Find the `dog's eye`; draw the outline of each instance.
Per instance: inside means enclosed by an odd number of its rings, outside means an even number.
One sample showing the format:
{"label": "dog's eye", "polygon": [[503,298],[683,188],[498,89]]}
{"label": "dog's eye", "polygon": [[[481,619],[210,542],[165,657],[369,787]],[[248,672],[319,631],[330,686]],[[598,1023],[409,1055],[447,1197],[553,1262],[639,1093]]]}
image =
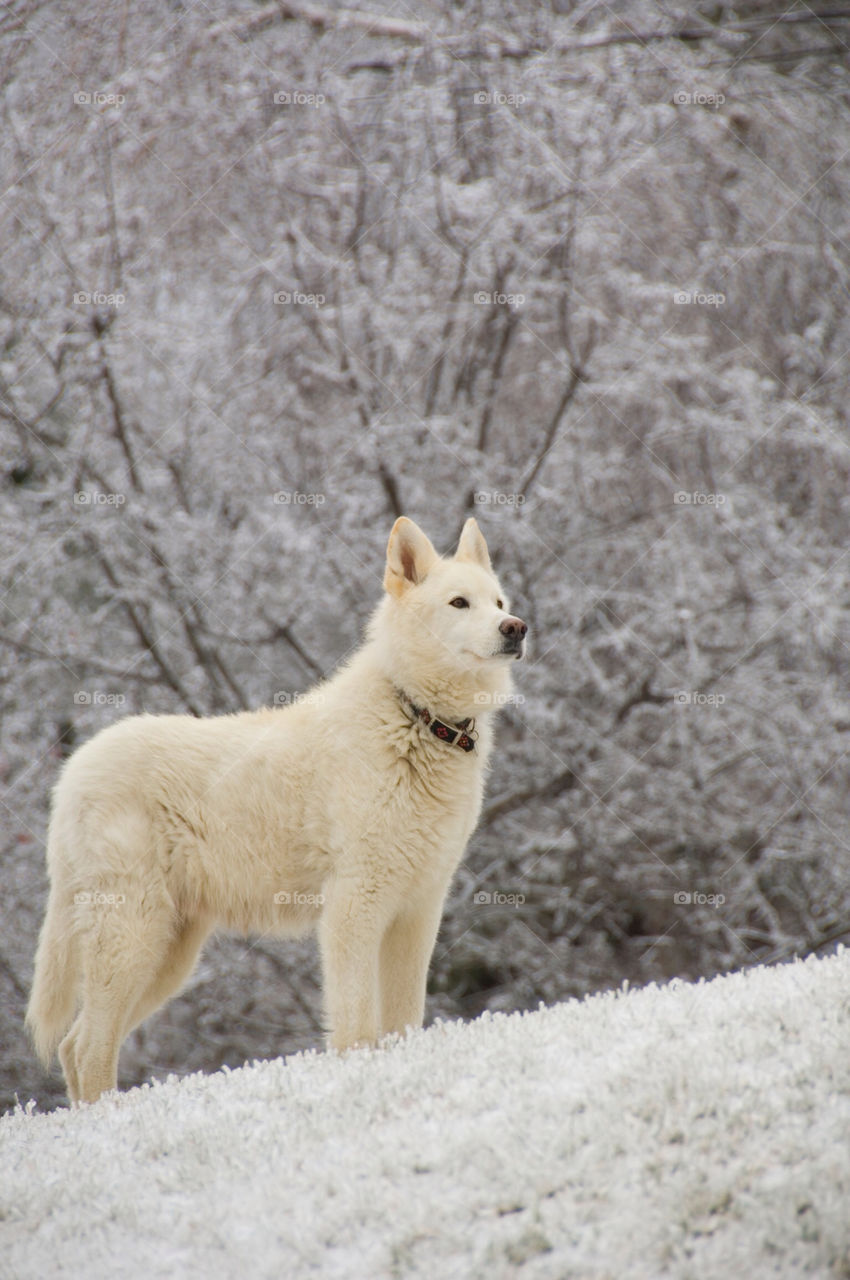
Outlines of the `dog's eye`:
{"label": "dog's eye", "polygon": [[502,610],[504,607],[503,601],[501,599],[497,599],[496,604],[498,609]]}
{"label": "dog's eye", "polygon": [[459,596],[454,598],[449,602],[451,606],[461,609],[470,607],[467,599]]}

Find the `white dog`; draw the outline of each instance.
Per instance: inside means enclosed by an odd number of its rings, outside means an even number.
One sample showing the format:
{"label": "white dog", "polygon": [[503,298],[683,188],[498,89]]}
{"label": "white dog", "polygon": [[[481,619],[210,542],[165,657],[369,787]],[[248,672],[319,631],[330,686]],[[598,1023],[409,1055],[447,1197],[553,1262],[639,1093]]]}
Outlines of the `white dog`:
{"label": "white dog", "polygon": [[479,815],[492,739],[492,714],[510,693],[510,662],[523,655],[527,627],[510,612],[475,519],[466,521],[455,556],[442,559],[416,523],[400,517],[389,536],[383,598],[370,621],[366,642],[343,668],[293,705],[201,720],[188,716],[132,716],[100,732],[68,761],[56,789],[47,843],[51,887],[27,1018],[38,1053],[47,1065],[58,1047],[71,1101],[91,1101],[116,1086],[119,1048],[130,1030],[176,993],[190,974],[204,940],[217,925],[243,932],[319,933],[330,1045],[343,1051],[422,1024],[427,972],[448,887]]}

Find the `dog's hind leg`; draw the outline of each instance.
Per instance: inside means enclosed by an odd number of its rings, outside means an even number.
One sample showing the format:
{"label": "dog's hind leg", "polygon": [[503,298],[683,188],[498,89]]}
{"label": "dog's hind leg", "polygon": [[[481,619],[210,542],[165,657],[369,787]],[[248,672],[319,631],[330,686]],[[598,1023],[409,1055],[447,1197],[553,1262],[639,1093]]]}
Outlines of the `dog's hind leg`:
{"label": "dog's hind leg", "polygon": [[79,1079],[76,1062],[76,1040],[82,1017],[78,1015],[59,1045],[58,1052],[60,1062],[66,1084],[69,1100],[73,1102],[79,1101],[80,1097]]}
{"label": "dog's hind leg", "polygon": [[173,917],[165,910],[133,915],[127,903],[118,906],[101,909],[108,913],[85,939],[82,1008],[79,1016],[59,1049],[71,1101],[93,1102],[104,1092],[117,1088],[117,1067],[121,1045],[132,1023],[133,1015],[151,984],[151,974],[159,972],[164,964],[174,933]]}
{"label": "dog's hind leg", "polygon": [[136,1027],[179,991],[190,975],[196,963],[200,950],[210,933],[213,924],[203,916],[183,923],[171,941],[159,967],[131,1014],[127,1032]]}

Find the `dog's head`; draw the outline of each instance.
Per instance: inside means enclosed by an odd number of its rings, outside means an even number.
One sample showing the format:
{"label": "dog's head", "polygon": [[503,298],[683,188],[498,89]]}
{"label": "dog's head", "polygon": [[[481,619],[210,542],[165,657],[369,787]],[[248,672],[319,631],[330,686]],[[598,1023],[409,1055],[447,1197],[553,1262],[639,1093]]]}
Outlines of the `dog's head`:
{"label": "dog's head", "polygon": [[400,677],[411,683],[422,675],[420,686],[456,686],[481,703],[509,687],[508,665],[525,654],[526,623],[510,613],[509,602],[494,573],[484,537],[473,517],[466,521],[454,556],[441,558],[426,535],[413,521],[401,516],[392,528],[388,544],[384,585],[389,598],[382,613],[390,631],[400,667],[409,669]]}

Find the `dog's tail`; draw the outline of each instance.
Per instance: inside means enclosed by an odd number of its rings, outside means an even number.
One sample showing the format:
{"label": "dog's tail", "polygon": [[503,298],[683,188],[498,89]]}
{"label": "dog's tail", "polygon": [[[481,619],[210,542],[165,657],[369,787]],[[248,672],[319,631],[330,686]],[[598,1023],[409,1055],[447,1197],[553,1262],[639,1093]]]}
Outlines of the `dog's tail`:
{"label": "dog's tail", "polygon": [[78,945],[73,929],[73,915],[58,885],[54,884],[51,890],[45,919],[41,930],[35,963],[35,974],[26,1016],[26,1024],[38,1056],[45,1067],[49,1067],[59,1043],[72,1022],[76,1010],[78,979]]}

